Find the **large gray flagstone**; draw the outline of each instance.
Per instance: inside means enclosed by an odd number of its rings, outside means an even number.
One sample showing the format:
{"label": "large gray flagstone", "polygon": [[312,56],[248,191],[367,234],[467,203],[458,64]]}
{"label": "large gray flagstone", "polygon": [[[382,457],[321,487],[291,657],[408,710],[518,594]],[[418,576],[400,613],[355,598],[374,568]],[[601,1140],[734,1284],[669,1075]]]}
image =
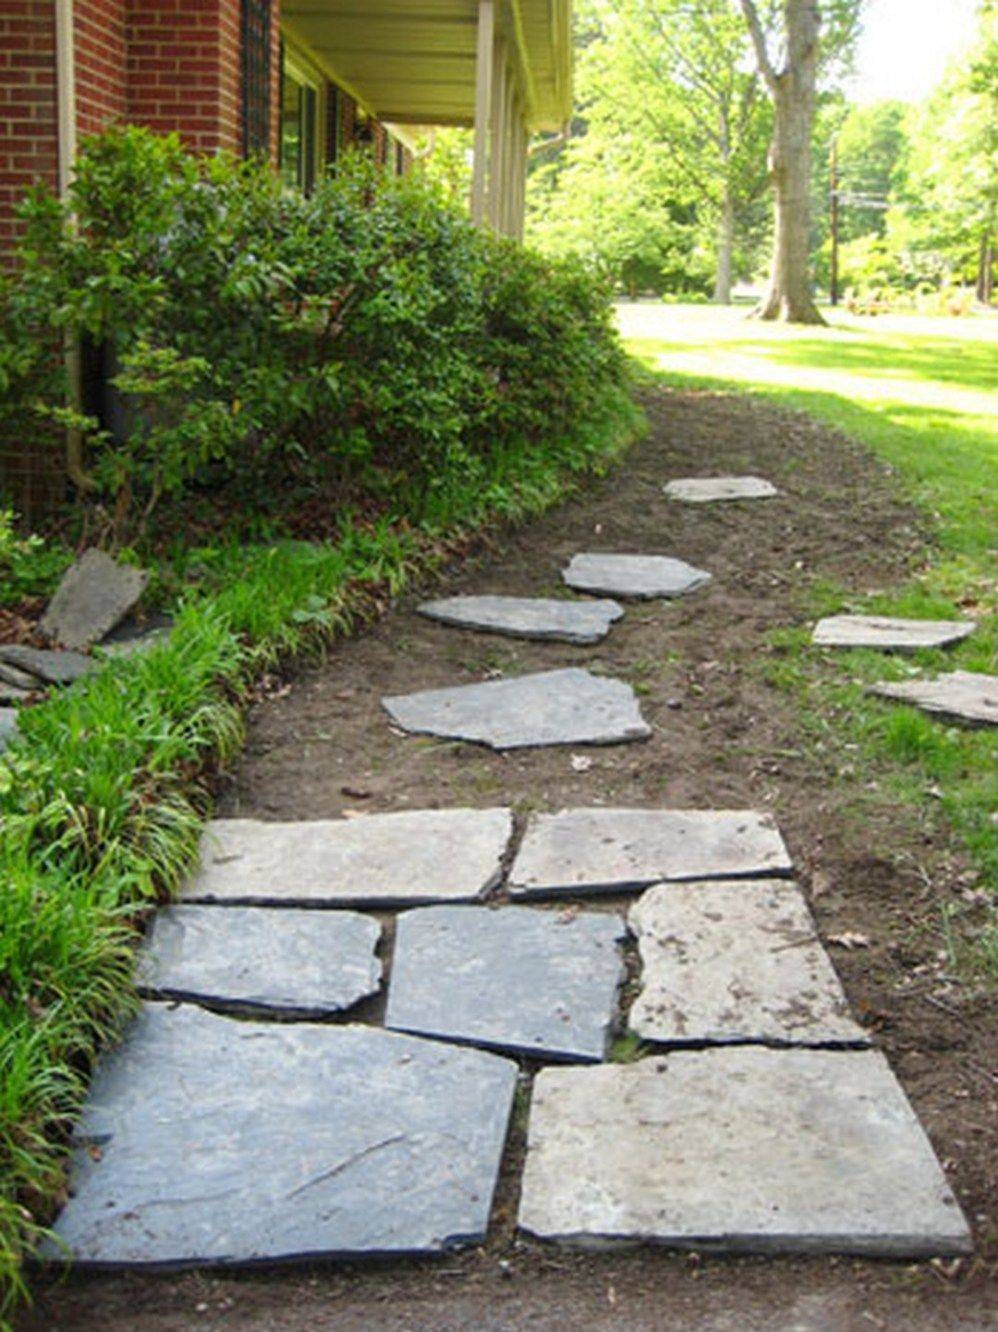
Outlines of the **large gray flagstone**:
{"label": "large gray flagstone", "polygon": [[952,719],[977,725],[998,724],[998,677],[976,672],[956,671],[938,677],[934,680],[916,680],[905,682],[881,682],[872,686],[873,693],[913,704],[928,712]]}
{"label": "large gray flagstone", "polygon": [[882,1054],[873,1051],[779,1050],[739,1047],[676,1053],[631,1064],[542,1070],[534,1082],[519,1221],[534,1236],[588,1246],[604,1241],[650,1242],[700,1250],[810,1253],[819,1251],[909,1257],[967,1253],[973,1248],[968,1228],[924,1133]]}
{"label": "large gray flagstone", "polygon": [[70,649],[87,647],[97,642],[120,622],[137,603],[148,581],[148,572],[122,565],[100,550],[90,549],[71,566],[60,583],[41,620],[39,628],[46,637]]}
{"label": "large gray flagstone", "polygon": [[5,749],[18,733],[18,709],[10,707],[0,707],[0,752]]}
{"label": "large gray flagstone", "polygon": [[641,988],[629,1015],[629,1027],[643,1039],[664,1043],[753,1041],[798,1044],[867,1043],[866,1033],[853,1020],[839,980],[816,934],[811,914],[798,887],[790,881],[764,880],[661,884],[645,892],[629,913],[629,924],[637,940],[642,963]]}
{"label": "large gray flagstone", "polygon": [[460,596],[423,603],[418,609],[420,614],[445,624],[531,639],[564,641],[580,645],[593,644],[605,638],[611,625],[623,615],[623,608],[612,600],[573,600],[491,596]]}
{"label": "large gray flagstone", "polygon": [[[492,1054],[403,1036],[369,1027],[237,1021],[193,1007],[146,1006],[120,1046],[102,1059],[75,1136],[69,1199],[54,1228],[75,1262],[89,1266],[244,1264],[271,1260],[433,1253],[481,1240],[485,1235],[517,1074],[516,1064]],[[63,1251],[51,1242],[45,1256],[59,1261]]]}
{"label": "large gray flagstone", "polygon": [[793,864],[772,816],[751,811],[669,810],[600,808],[578,808],[532,816],[511,870],[509,892],[513,898],[567,893],[620,892],[641,889],[663,880],[688,880],[789,874]]}
{"label": "large gray flagstone", "polygon": [[390,1028],[553,1059],[602,1060],[615,1017],[617,991],[625,973],[618,942],[627,932],[621,919],[608,913],[559,913],[524,907],[485,908],[441,906],[406,912],[398,918],[386,1019]]}
{"label": "large gray flagstone", "polygon": [[380,989],[381,964],[374,954],[381,931],[377,921],[352,911],[315,912],[254,907],[221,909],[216,906],[179,905],[157,911],[138,957],[136,978],[140,991],[151,998],[189,1000],[225,1009],[291,1017],[326,1017],[340,1012]]}
{"label": "large gray flagstone", "polygon": [[596,676],[581,668],[567,668],[505,680],[428,691],[381,699],[384,707],[395,723],[407,731],[481,743],[498,750],[565,744],[610,744],[646,738],[652,732],[641,716],[633,689],[622,681]]}
{"label": "large gray flagstone", "polygon": [[812,638],[814,645],[893,650],[906,650],[941,647],[961,640],[974,631],[976,623],[970,620],[950,621],[916,620],[874,616],[842,615],[823,619],[817,623]]}
{"label": "large gray flagstone", "polygon": [[643,599],[676,597],[699,588],[711,580],[711,575],[678,559],[658,555],[583,553],[574,556],[562,573],[563,580],[570,587],[586,592]]}
{"label": "large gray flagstone", "polygon": [[97,664],[93,659],[78,652],[45,650],[19,645],[8,645],[0,648],[0,660],[36,678],[35,688],[38,680],[48,684],[62,685],[71,683],[97,669]]}
{"label": "large gray flagstone", "polygon": [[292,822],[268,822],[246,819],[220,819],[209,822],[202,840],[200,866],[182,892],[187,900],[209,902],[317,906],[352,905],[387,906],[477,899],[501,878],[501,862],[513,830],[510,810],[456,808],[372,814],[353,819]]}
{"label": "large gray flagstone", "polygon": [[722,501],[769,498],[779,494],[777,489],[770,481],[754,476],[723,476],[700,478],[678,478],[666,484],[663,492],[671,498],[690,503],[705,503]]}

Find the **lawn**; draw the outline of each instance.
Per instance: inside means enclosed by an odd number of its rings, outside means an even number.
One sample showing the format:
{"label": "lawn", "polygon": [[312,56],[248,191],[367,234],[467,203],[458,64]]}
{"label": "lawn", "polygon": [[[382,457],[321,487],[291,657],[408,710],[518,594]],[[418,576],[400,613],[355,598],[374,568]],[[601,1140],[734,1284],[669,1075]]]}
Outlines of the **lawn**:
{"label": "lawn", "polygon": [[837,653],[810,648],[808,626],[779,631],[787,655],[765,668],[800,699],[802,732],[827,735],[832,720],[843,744],[860,745],[867,762],[876,766],[898,799],[919,802],[940,813],[969,850],[980,876],[979,887],[992,895],[991,923],[983,929],[959,930],[960,905],[940,925],[942,941],[967,976],[998,978],[998,830],[992,817],[998,805],[998,765],[994,731],[950,727],[915,710],[872,699],[863,687],[874,679],[958,668],[998,674],[998,637],[995,622],[998,509],[998,318],[858,317],[828,310],[828,328],[770,326],[749,320],[745,309],[628,303],[619,307],[619,323],[630,350],[660,380],[670,385],[745,391],[807,412],[866,444],[892,467],[900,483],[928,516],[932,538],[906,586],[862,590],[811,583],[801,590],[802,624],[837,610],[932,617],[971,615],[979,620],[978,633],[954,649],[889,658],[874,652]]}

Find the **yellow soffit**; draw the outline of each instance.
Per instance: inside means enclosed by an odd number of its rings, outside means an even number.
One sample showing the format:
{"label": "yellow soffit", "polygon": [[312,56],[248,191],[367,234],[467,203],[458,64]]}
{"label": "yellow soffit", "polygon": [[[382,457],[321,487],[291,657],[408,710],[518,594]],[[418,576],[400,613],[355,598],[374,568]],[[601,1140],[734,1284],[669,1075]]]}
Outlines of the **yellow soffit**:
{"label": "yellow soffit", "polygon": [[[293,41],[305,48],[330,79],[339,84],[377,118],[402,125],[473,124],[478,0],[324,0],[282,0],[282,26]],[[572,90],[571,0],[495,0],[497,32],[507,51],[529,129],[554,131],[570,117]]]}

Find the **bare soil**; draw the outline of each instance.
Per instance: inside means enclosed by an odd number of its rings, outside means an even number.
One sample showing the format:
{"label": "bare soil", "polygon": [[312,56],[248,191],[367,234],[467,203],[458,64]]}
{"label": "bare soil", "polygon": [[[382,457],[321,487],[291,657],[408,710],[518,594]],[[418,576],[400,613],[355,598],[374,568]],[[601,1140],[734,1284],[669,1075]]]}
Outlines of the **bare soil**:
{"label": "bare soil", "polygon": [[[576,804],[758,807],[775,812],[857,1017],[876,1034],[930,1136],[975,1230],[979,1254],[969,1261],[910,1264],[847,1259],[719,1258],[656,1250],[568,1252],[517,1239],[514,1215],[525,1122],[522,1104],[515,1116],[489,1238],[483,1248],[430,1262],[324,1266],[237,1274],[74,1276],[62,1284],[40,1284],[27,1329],[171,1332],[175,1329],[702,1329],[726,1330],[981,1329],[998,1326],[994,1166],[998,1141],[997,1037],[983,995],[947,976],[940,927],[942,905],[967,888],[968,864],[935,815],[896,805],[878,791],[877,773],[843,761],[842,743],[804,744],[794,700],[765,679],[769,630],[802,622],[802,598],[815,578],[866,591],[896,584],[924,554],[927,535],[887,469],[858,446],[805,416],[725,394],[659,391],[647,401],[652,431],[607,478],[590,481],[546,517],[499,537],[420,591],[560,594],[559,568],[579,550],[641,551],[679,556],[714,572],[712,586],[679,602],[635,604],[598,648],[525,642],[442,627],[415,614],[413,596],[363,634],[339,643],[322,666],[296,675],[255,708],[243,757],[219,782],[220,813],[304,819],[410,807],[511,804],[518,814]],[[565,748],[497,755],[483,748],[404,736],[393,731],[379,705],[380,696],[577,663],[630,680],[655,731],[649,742],[585,751],[592,764],[578,772]],[[765,502],[697,507],[669,502],[660,489],[671,476],[717,473],[760,473],[780,486],[782,497]]]}

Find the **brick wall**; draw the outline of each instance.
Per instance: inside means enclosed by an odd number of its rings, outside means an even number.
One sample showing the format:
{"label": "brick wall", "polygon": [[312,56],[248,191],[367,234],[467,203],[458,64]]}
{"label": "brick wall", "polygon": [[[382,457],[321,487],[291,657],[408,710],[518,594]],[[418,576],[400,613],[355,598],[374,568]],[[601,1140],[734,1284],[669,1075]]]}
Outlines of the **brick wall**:
{"label": "brick wall", "polygon": [[58,166],[55,21],[52,0],[4,0],[0,15],[0,257],[8,255],[19,227],[13,216],[15,206],[29,186],[40,181],[56,185]]}
{"label": "brick wall", "polygon": [[101,132],[110,124],[124,118],[126,106],[126,0],[76,0],[74,7],[74,45],[77,113],[77,132],[80,137]]}

